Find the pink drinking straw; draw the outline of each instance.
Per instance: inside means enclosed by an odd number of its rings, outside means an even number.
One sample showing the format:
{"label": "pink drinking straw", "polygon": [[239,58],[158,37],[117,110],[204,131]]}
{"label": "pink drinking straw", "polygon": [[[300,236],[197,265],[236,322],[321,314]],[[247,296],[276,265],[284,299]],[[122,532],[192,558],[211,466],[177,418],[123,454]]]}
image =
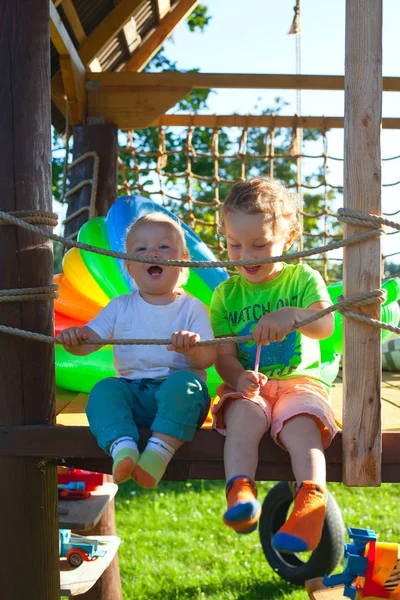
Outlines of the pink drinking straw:
{"label": "pink drinking straw", "polygon": [[261,347],[261,343],[257,346],[257,350],[256,354],[254,371],[257,373],[258,373],[260,360]]}

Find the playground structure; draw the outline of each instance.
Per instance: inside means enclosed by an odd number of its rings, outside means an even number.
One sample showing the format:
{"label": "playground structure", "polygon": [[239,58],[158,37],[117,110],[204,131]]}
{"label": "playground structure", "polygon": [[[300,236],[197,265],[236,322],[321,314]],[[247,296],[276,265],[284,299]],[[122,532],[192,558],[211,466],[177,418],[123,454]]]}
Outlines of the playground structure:
{"label": "playground structure", "polygon": [[[381,65],[382,5],[378,0],[348,0],[346,18],[346,76],[227,75],[192,73],[137,73],[142,67],[179,20],[177,13],[167,24],[163,21],[180,8],[181,19],[197,4],[186,0],[171,3],[167,16],[158,15],[159,36],[152,40],[152,35],[127,59],[124,72],[87,73],[86,68],[146,2],[122,0],[85,41],[79,41],[77,19],[69,20],[74,3],[64,0],[63,6],[77,43],[73,42],[55,6],[42,0],[9,3],[2,0],[3,28],[0,40],[0,70],[4,84],[0,117],[3,140],[0,166],[1,210],[31,219],[39,212],[51,213],[50,144],[51,112],[48,43],[49,33],[59,57],[60,73],[52,73],[53,123],[63,131],[63,113],[74,127],[74,159],[94,151],[99,158],[97,193],[93,194],[91,182],[93,166],[83,159],[72,172],[71,186],[81,185],[81,192],[70,197],[70,214],[82,208],[74,229],[85,221],[90,211],[103,216],[117,195],[117,129],[138,128],[173,118],[161,115],[194,87],[257,87],[319,89],[343,89],[345,83],[345,152],[344,209],[381,215],[380,123],[382,90],[400,90],[400,82],[396,77],[382,80]],[[0,502],[8,544],[1,552],[4,597],[21,600],[29,594],[42,600],[53,600],[59,596],[56,473],[56,458],[68,458],[77,466],[110,473],[110,459],[103,454],[85,427],[55,427],[54,351],[51,345],[1,334],[0,339],[0,369],[4,400],[0,405],[0,473],[8,488]],[[381,370],[380,331],[369,324],[344,319],[344,373],[343,434],[337,437],[327,453],[328,479],[342,480],[348,485],[378,485],[383,481],[400,481],[400,452],[397,432],[381,435],[380,404]],[[1,239],[0,289],[4,289],[47,288],[53,284],[52,247],[46,238],[3,223]],[[202,431],[174,460],[167,474],[171,478],[223,478],[222,441],[214,432]],[[344,253],[344,297],[381,288],[380,232],[362,243],[346,246]],[[0,323],[12,327],[53,335],[53,293],[46,291],[33,302],[2,302]],[[292,479],[287,456],[268,439],[261,441],[258,477],[264,479]],[[303,126],[328,127],[335,123],[327,118],[253,117],[252,126],[280,126]],[[121,599],[117,565],[108,571],[109,583],[97,592],[100,600]],[[227,121],[246,127],[251,117],[213,117],[216,130]],[[381,308],[378,302],[353,310],[378,320]],[[344,238],[366,231],[364,225],[345,222]],[[189,125],[205,123],[205,117],[192,117]],[[393,119],[387,124],[400,129],[400,123]],[[110,63],[103,70],[122,66]],[[21,546],[26,547],[25,558],[21,558]]]}

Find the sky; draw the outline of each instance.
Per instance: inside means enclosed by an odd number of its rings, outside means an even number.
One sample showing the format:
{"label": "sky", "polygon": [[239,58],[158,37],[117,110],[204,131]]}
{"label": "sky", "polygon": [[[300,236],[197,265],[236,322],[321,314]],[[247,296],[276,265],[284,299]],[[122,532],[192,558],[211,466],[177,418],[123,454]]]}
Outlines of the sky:
{"label": "sky", "polygon": [[[295,0],[202,0],[208,7],[208,13],[212,17],[204,32],[190,32],[185,22],[179,25],[170,40],[165,43],[165,52],[170,59],[176,61],[179,70],[198,68],[202,72],[288,74],[296,74],[296,36],[288,34],[293,19]],[[343,75],[345,56],[345,0],[301,0],[301,74]],[[209,111],[203,111],[212,114],[259,114],[261,108],[273,107],[277,95],[289,103],[280,114],[296,114],[296,90],[215,90],[209,98]],[[399,40],[400,0],[383,0],[383,76],[399,76]],[[301,91],[301,115],[344,116],[344,93],[339,91]],[[400,155],[400,132],[382,130],[382,159]],[[383,212],[394,212],[400,208],[400,186],[383,187]],[[382,169],[382,184],[391,184],[400,180],[400,157],[396,160],[384,160]],[[387,92],[383,94],[383,117],[399,116],[399,93]],[[343,130],[332,130],[328,135],[328,154],[343,158]],[[343,166],[341,162],[329,161],[329,181],[337,186],[342,184]],[[384,236],[383,249],[385,254],[396,251],[400,235]]]}
{"label": "sky", "polygon": [[[295,0],[200,0],[207,5],[211,20],[203,32],[190,32],[185,21],[181,23],[164,46],[166,55],[176,63],[179,70],[198,68],[201,72],[287,74],[296,74],[296,36],[288,34],[293,19]],[[345,55],[345,0],[301,0],[301,74],[343,75]],[[274,100],[278,95],[288,103],[280,114],[292,115],[296,113],[296,90],[240,90],[223,89],[214,91],[209,97],[209,108],[206,112],[212,114],[259,114],[262,109],[274,106]],[[399,42],[400,0],[383,0],[383,76],[399,76]],[[301,91],[301,115],[344,116],[344,93],[340,91]],[[383,212],[392,213],[400,209],[400,185],[389,185],[400,181],[400,157],[394,160],[383,160],[382,167],[383,194],[382,199]],[[400,155],[400,130],[382,130],[382,158],[386,159]],[[343,130],[334,129],[328,133],[328,154],[343,159]],[[399,116],[399,93],[387,92],[383,94],[383,117]],[[343,185],[343,162],[330,160],[328,181],[335,185]],[[383,254],[389,254],[398,250],[400,234],[383,237]],[[321,154],[322,144],[318,147],[304,147],[302,151],[311,154]],[[315,165],[303,160],[303,173],[312,170]],[[399,221],[398,215],[392,218]],[[400,254],[396,258],[400,263]]]}

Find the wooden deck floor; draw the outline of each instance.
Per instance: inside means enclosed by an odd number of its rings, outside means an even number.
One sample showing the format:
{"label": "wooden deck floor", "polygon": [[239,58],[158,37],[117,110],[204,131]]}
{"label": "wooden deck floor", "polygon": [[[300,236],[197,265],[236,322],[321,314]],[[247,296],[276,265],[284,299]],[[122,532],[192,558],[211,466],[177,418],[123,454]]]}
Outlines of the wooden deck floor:
{"label": "wooden deck floor", "polygon": [[[382,385],[382,429],[385,431],[400,431],[400,373],[383,372]],[[57,390],[57,424],[68,426],[88,426],[85,410],[87,400],[87,394],[65,391],[67,390]],[[332,404],[336,419],[340,424],[342,421],[342,405],[343,383],[341,373],[333,386],[332,397]],[[211,427],[206,423],[205,428]]]}

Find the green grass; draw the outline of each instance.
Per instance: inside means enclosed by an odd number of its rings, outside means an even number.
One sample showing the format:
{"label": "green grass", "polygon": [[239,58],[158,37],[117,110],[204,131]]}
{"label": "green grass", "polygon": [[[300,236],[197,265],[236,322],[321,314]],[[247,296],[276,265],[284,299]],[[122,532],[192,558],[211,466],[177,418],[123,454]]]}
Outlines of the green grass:
{"label": "green grass", "polygon": [[[116,500],[117,533],[121,538],[119,557],[124,600],[184,600],[188,599],[229,600],[258,600],[270,598],[289,598],[293,600],[305,600],[307,595],[304,589],[292,586],[281,580],[269,566],[264,557],[257,532],[247,536],[239,536],[223,525],[221,518],[224,507],[224,482],[204,481],[192,481],[184,483],[163,482],[154,490],[141,490],[132,481],[121,485]],[[400,484],[386,484],[378,488],[346,488],[341,484],[330,484],[329,488],[341,508],[346,526],[373,528],[382,541],[400,541],[400,520],[398,516],[400,493]],[[262,481],[259,485],[259,496],[262,500],[273,483]]]}

